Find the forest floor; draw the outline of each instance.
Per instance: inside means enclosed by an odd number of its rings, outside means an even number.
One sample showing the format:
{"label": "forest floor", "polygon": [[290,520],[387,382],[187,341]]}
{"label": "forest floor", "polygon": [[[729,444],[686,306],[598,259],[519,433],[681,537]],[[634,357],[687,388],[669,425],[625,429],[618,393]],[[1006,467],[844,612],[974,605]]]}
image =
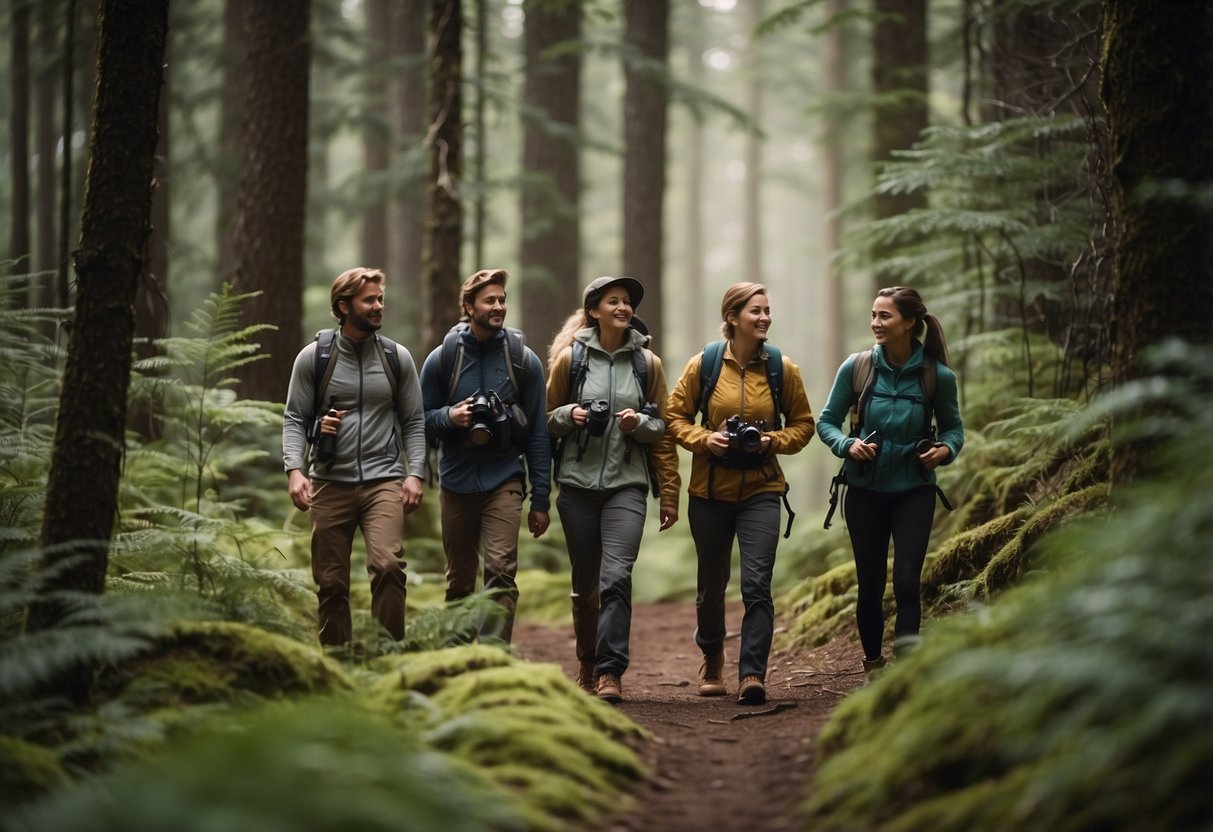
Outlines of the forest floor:
{"label": "forest floor", "polygon": [[[635,805],[629,814],[605,819],[601,828],[637,832],[749,832],[804,828],[798,819],[814,770],[813,743],[839,701],[863,681],[857,645],[848,637],[807,652],[773,651],[768,667],[766,704],[757,706],[737,705],[737,632],[741,619],[740,602],[728,606],[725,680],[730,695],[704,698],[695,694],[702,655],[691,638],[695,624],[694,604],[688,602],[639,605],[633,611],[630,668],[623,678],[624,701],[616,707],[653,734],[644,752],[653,776],[634,792]],[[513,639],[521,659],[559,664],[572,679],[577,675],[572,626],[550,627],[518,622]]]}

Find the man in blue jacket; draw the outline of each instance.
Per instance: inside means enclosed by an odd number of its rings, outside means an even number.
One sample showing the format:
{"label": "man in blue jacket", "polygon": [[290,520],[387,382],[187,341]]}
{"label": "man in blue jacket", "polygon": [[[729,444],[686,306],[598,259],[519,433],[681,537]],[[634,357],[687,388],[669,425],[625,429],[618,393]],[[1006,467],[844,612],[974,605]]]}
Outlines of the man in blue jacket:
{"label": "man in blue jacket", "polygon": [[488,268],[468,276],[461,289],[461,320],[425,361],[420,376],[427,434],[432,443],[441,443],[439,470],[442,533],[446,560],[446,601],[459,599],[475,592],[481,547],[484,554],[483,580],[485,589],[494,590],[503,614],[483,626],[479,636],[510,641],[518,593],[516,579],[519,530],[528,473],[531,488],[528,530],[537,539],[549,528],[550,446],[546,425],[545,382],[540,358],[523,344],[521,333],[505,328],[507,272]]}
{"label": "man in blue jacket", "polygon": [[323,645],[342,645],[352,640],[349,596],[351,551],[355,527],[361,527],[366,545],[366,566],[371,578],[372,614],[394,640],[404,637],[405,580],[402,544],[404,518],[421,504],[425,457],[424,421],[419,383],[414,362],[406,349],[376,334],[382,323],[385,276],[378,269],[352,268],[339,275],[331,286],[331,314],[340,324],[336,331],[324,331],[295,358],[289,385],[282,432],[283,456],[291,499],[298,509],[310,512],[312,529],[312,570],[317,584],[319,639]]}

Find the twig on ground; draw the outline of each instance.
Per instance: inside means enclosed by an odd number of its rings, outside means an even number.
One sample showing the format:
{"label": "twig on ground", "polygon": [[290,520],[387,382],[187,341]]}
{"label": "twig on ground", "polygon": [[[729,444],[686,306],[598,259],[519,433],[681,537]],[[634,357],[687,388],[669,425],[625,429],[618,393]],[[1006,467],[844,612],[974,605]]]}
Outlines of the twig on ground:
{"label": "twig on ground", "polygon": [[762,716],[775,714],[788,709],[796,708],[798,703],[786,702],[781,702],[776,704],[772,707],[757,711],[749,711],[736,713],[730,719],[730,721]]}

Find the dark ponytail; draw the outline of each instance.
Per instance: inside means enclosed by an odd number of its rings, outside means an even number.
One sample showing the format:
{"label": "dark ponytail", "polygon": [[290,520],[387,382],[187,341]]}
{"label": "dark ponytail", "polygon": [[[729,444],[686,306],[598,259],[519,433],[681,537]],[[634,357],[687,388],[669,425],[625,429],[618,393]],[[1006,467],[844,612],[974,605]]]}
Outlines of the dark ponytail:
{"label": "dark ponytail", "polygon": [[900,286],[880,289],[877,296],[890,298],[903,318],[911,318],[917,321],[912,336],[922,341],[925,354],[947,367],[949,361],[948,352],[943,326],[936,316],[928,312],[922,298],[916,290]]}

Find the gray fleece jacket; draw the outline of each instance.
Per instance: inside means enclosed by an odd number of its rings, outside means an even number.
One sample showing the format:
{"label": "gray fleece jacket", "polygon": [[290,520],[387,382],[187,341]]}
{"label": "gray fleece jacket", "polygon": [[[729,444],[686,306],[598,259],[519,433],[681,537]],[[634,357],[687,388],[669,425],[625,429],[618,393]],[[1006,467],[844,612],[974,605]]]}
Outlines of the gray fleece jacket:
{"label": "gray fleece jacket", "polygon": [[336,362],[320,408],[327,408],[329,397],[336,396],[336,410],[348,410],[337,433],[336,458],[331,466],[321,466],[307,457],[307,437],[314,420],[315,358],[316,342],[307,345],[296,357],[291,374],[284,413],[282,438],[284,470],[304,469],[312,479],[354,483],[424,475],[426,446],[422,397],[415,364],[407,349],[397,344],[400,372],[397,406],[393,413],[391,386],[373,339],[357,342],[339,331],[330,360]]}

